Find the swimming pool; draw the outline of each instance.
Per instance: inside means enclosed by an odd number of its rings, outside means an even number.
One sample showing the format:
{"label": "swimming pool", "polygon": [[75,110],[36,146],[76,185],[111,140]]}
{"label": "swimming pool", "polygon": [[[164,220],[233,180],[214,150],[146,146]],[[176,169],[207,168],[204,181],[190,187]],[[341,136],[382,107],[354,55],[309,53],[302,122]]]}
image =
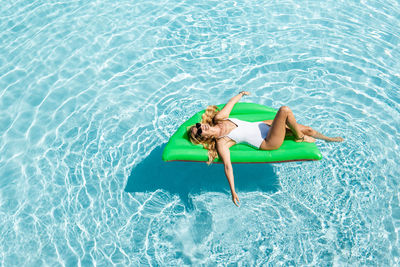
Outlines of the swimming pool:
{"label": "swimming pool", "polygon": [[[0,261],[2,266],[78,265],[164,266],[191,265],[285,265],[386,266],[399,264],[400,203],[399,198],[400,62],[400,9],[398,1],[244,1],[124,1],[5,1],[0,8],[0,110]],[[289,105],[300,123],[309,125],[329,135],[343,135],[347,140],[340,144],[317,142],[324,157],[320,162],[240,166],[234,166],[236,186],[242,205],[237,209],[231,202],[222,167],[160,162],[162,147],[182,122],[208,105],[223,103],[240,90],[248,90],[253,94],[242,100],[274,107]]]}

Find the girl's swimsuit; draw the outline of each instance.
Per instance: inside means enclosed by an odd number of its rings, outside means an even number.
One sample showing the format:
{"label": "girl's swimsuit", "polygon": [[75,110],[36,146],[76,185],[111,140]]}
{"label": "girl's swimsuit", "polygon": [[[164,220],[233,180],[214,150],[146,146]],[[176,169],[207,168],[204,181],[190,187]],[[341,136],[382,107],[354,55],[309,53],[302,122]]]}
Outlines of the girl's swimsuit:
{"label": "girl's swimsuit", "polygon": [[248,122],[233,118],[227,118],[232,122],[238,126],[230,132],[227,136],[237,143],[246,143],[257,148],[260,148],[261,144],[268,134],[270,126],[262,122]]}

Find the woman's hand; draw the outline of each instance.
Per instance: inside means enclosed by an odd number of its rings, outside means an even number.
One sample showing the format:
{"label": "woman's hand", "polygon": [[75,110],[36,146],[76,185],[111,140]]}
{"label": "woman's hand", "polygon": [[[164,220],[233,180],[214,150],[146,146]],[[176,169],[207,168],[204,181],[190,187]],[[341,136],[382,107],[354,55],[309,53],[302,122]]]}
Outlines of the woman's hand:
{"label": "woman's hand", "polygon": [[246,91],[241,91],[240,93],[231,98],[225,106],[218,112],[214,118],[215,122],[217,120],[222,120],[228,118],[232,109],[237,102],[245,95],[250,95],[250,93]]}
{"label": "woman's hand", "polygon": [[241,202],[240,201],[236,193],[237,192],[232,192],[232,200],[235,205],[239,207],[239,204],[237,204]]}

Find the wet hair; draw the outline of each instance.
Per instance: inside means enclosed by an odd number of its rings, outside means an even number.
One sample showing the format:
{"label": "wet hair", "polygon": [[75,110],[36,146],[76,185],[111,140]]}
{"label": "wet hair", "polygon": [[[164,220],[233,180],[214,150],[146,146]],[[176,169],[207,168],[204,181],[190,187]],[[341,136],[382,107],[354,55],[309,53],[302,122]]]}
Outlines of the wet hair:
{"label": "wet hair", "polygon": [[[190,141],[194,144],[202,144],[204,148],[208,150],[208,159],[207,164],[210,165],[218,156],[218,154],[216,148],[216,141],[215,137],[205,137],[201,135],[197,135],[197,130],[195,135],[194,130],[197,126],[193,126],[189,128],[188,133]],[[214,105],[211,105],[206,108],[205,112],[202,116],[201,124],[209,124],[210,126],[214,126],[218,123],[214,119],[219,110],[218,111],[218,107]]]}

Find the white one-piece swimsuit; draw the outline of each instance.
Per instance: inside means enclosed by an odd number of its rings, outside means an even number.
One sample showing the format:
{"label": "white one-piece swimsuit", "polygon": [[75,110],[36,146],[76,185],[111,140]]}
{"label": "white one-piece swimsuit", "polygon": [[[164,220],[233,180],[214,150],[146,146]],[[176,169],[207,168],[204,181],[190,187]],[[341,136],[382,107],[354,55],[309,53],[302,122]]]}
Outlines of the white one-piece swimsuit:
{"label": "white one-piece swimsuit", "polygon": [[233,118],[227,118],[232,122],[238,126],[232,130],[227,136],[237,143],[246,143],[257,148],[260,148],[261,144],[268,134],[270,126],[262,122],[248,122]]}

